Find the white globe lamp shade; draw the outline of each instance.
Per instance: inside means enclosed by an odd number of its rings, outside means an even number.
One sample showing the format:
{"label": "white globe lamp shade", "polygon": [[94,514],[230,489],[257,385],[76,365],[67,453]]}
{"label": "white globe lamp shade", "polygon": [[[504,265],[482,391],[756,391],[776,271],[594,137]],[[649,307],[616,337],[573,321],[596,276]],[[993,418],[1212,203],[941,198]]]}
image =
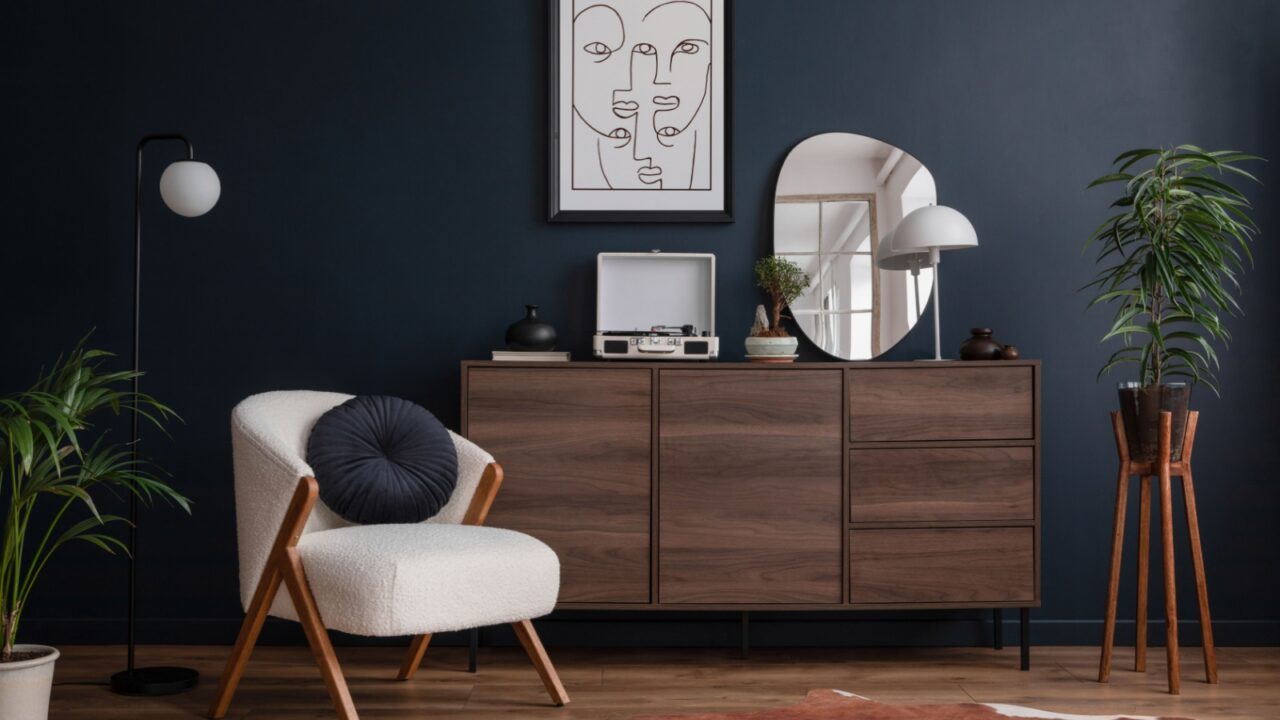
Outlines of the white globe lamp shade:
{"label": "white globe lamp shade", "polygon": [[891,231],[880,240],[876,248],[875,257],[876,266],[882,270],[895,271],[910,271],[914,274],[918,274],[920,268],[929,266],[929,253],[925,251],[904,250],[900,251],[894,249],[893,242],[895,231]]}
{"label": "white globe lamp shade", "polygon": [[220,197],[220,180],[212,167],[205,163],[193,160],[181,160],[168,165],[160,179],[160,194],[165,204],[174,212],[185,217],[198,217],[212,209]]}
{"label": "white globe lamp shade", "polygon": [[936,251],[976,247],[978,242],[976,231],[968,219],[957,210],[944,206],[926,206],[909,213],[899,224],[893,233],[892,244],[893,252],[930,252],[936,264]]}

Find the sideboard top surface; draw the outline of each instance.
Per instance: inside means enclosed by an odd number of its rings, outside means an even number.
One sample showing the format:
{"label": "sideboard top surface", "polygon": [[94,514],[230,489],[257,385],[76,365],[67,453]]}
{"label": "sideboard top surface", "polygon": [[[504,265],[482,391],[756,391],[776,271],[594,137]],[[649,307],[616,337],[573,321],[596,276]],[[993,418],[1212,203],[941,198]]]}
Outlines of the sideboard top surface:
{"label": "sideboard top surface", "polygon": [[475,367],[532,368],[642,368],[759,370],[810,370],[918,368],[922,369],[946,367],[1040,367],[1041,360],[1019,359],[1020,360],[972,361],[951,360],[871,361],[823,361],[784,363],[666,361],[636,361],[624,360],[602,361],[533,362],[476,360],[464,360],[461,364],[464,369]]}

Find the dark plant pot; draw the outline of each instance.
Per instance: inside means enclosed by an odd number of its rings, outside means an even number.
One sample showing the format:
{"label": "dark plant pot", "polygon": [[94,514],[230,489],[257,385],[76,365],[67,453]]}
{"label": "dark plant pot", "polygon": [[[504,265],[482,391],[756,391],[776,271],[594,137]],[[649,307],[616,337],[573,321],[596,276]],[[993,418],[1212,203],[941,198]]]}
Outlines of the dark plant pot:
{"label": "dark plant pot", "polygon": [[525,317],[509,326],[506,333],[505,339],[508,349],[514,351],[549,351],[554,350],[557,339],[557,334],[553,327],[549,324],[542,322],[537,315],[537,305],[526,305],[527,313]]}
{"label": "dark plant pot", "polygon": [[1189,412],[1190,385],[1183,383],[1174,383],[1143,387],[1135,382],[1121,383],[1118,389],[1121,413],[1131,461],[1152,462],[1158,460],[1160,416],[1162,411],[1169,411],[1171,415],[1171,461],[1179,461]]}

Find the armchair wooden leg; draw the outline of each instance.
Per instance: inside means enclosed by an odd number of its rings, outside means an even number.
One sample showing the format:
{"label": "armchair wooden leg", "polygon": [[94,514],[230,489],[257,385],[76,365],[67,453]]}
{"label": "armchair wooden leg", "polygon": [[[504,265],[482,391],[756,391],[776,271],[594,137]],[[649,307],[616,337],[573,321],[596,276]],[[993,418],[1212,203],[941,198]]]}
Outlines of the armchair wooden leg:
{"label": "armchair wooden leg", "polygon": [[412,678],[420,666],[420,665],[433,635],[429,634],[416,635],[411,641],[408,652],[397,676],[397,680],[406,681]]}
{"label": "armchair wooden leg", "polygon": [[340,720],[357,720],[358,716],[342,672],[311,592],[296,548],[290,548],[287,554],[287,564],[283,571],[285,583],[292,599],[301,624]]}
{"label": "armchair wooden leg", "polygon": [[[251,655],[252,651],[281,583],[290,578],[289,554],[295,548],[306,522],[318,498],[318,485],[314,478],[304,476],[299,482],[284,515],[268,558],[249,606],[235,645],[225,668],[209,710],[209,718],[219,719],[225,716]],[[311,596],[308,588],[305,595]],[[305,589],[305,580],[301,583]]]}
{"label": "armchair wooden leg", "polygon": [[562,706],[569,703],[570,699],[561,682],[530,620],[523,620],[512,624],[512,628],[534,665],[536,670],[555,705]]}
{"label": "armchair wooden leg", "polygon": [[208,713],[209,717],[217,720],[224,717],[244,672],[271,605],[282,581],[281,573],[272,565],[268,565],[259,583],[222,676]]}
{"label": "armchair wooden leg", "polygon": [[[489,463],[482,474],[461,524],[479,526],[484,524],[503,479],[503,470],[498,463]],[[431,634],[414,636],[396,679],[403,681],[411,679],[418,669],[431,640]],[[476,672],[475,663],[477,630],[471,630],[470,672]]]}

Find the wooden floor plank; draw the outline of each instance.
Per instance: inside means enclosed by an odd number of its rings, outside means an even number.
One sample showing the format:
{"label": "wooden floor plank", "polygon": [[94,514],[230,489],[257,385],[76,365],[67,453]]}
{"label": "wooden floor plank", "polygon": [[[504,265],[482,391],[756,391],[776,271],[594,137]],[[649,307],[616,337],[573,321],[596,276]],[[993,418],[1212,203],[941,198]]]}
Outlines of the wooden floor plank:
{"label": "wooden floor plank", "polygon": [[[1203,683],[1198,648],[1184,653],[1186,675],[1180,697],[1167,694],[1163,654],[1152,654],[1146,674],[1132,673],[1128,664],[1117,661],[1108,685],[1095,682],[1098,647],[1037,647],[1031,672],[1019,672],[1017,648],[998,651],[982,648],[755,648],[746,661],[733,649],[549,649],[573,703],[556,709],[521,648],[483,648],[479,674],[468,674],[465,648],[433,648],[419,673],[408,683],[393,680],[403,648],[337,648],[361,719],[444,717],[472,720],[556,719],[624,720],[638,714],[747,710],[796,703],[812,688],[835,687],[887,702],[997,702],[1027,705],[1063,712],[1174,715],[1206,720],[1280,717],[1280,648],[1219,648],[1220,685]],[[202,718],[226,656],[226,647],[181,646],[141,648],[140,663],[190,665],[202,672],[202,684],[190,693],[162,698],[126,698],[108,692],[104,668],[115,667],[124,653],[121,647],[77,646],[60,648],[51,711],[52,720]],[[227,717],[242,720],[325,718],[334,715],[325,687],[306,647],[261,647],[255,654]]]}

